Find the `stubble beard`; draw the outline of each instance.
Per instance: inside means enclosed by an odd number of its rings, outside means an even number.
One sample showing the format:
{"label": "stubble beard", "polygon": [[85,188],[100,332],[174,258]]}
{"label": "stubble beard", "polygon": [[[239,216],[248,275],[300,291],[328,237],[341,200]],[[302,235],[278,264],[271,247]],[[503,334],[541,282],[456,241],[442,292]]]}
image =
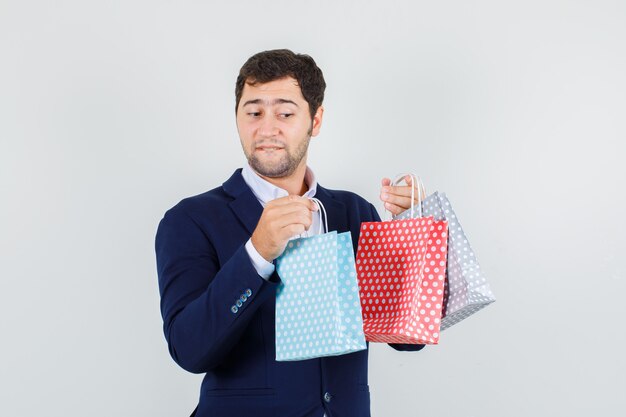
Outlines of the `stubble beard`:
{"label": "stubble beard", "polygon": [[272,178],[280,178],[290,176],[298,167],[306,155],[311,137],[307,135],[307,138],[299,144],[297,148],[292,153],[286,144],[276,141],[269,141],[268,144],[277,144],[284,148],[284,154],[277,162],[264,162],[255,155],[254,150],[255,144],[247,156],[248,162],[253,169],[259,174],[265,177]]}
{"label": "stubble beard", "polygon": [[275,163],[263,163],[255,154],[255,148],[257,144],[253,144],[249,152],[244,151],[250,166],[259,174],[265,177],[272,178],[281,178],[290,176],[298,167],[307,154],[308,148],[311,138],[313,123],[310,127],[305,138],[292,153],[288,145],[278,140],[268,140],[266,143],[279,145],[284,148],[285,154],[280,160]]}

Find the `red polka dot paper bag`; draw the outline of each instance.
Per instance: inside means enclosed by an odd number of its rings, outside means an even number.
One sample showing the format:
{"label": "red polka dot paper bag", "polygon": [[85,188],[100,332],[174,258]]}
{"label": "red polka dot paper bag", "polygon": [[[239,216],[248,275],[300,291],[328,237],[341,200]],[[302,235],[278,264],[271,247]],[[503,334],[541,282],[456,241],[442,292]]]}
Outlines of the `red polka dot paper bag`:
{"label": "red polka dot paper bag", "polygon": [[374,222],[365,222],[361,226],[356,263],[365,337],[369,342],[412,344],[438,344],[439,338],[444,291],[445,271],[446,266],[448,225],[446,220],[436,221],[432,216],[394,221]]}
{"label": "red polka dot paper bag", "polygon": [[[476,256],[449,200],[444,193],[434,192],[422,201],[422,210],[424,215],[432,216],[436,219],[448,221],[449,225],[448,252],[446,284],[444,298],[441,326],[442,331],[456,324],[477,312],[495,301],[495,297],[485,276],[481,269]],[[416,211],[407,210],[395,217],[396,220],[407,219],[416,216]]]}

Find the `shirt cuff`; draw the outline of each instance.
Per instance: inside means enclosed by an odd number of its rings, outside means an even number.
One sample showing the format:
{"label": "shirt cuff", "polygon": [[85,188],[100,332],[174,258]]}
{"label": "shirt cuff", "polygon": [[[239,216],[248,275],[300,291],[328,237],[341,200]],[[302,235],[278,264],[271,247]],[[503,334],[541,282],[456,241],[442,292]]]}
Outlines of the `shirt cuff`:
{"label": "shirt cuff", "polygon": [[275,266],[260,255],[252,243],[250,238],[245,245],[245,248],[252,263],[255,269],[260,276],[266,280],[268,280],[275,270]]}

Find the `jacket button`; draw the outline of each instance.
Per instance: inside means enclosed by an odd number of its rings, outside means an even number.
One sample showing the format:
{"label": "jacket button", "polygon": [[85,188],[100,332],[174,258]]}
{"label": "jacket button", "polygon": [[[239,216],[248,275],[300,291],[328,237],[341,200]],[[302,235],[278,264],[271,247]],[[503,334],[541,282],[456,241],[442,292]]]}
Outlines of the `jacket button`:
{"label": "jacket button", "polygon": [[248,298],[245,294],[243,294],[240,296],[240,300],[243,302],[246,302]]}
{"label": "jacket button", "polygon": [[253,294],[252,293],[251,289],[247,289],[245,292],[245,294],[248,298],[249,297]]}
{"label": "jacket button", "polygon": [[243,303],[242,302],[241,300],[237,300],[235,304],[236,304],[237,307],[241,307]]}
{"label": "jacket button", "polygon": [[323,397],[325,402],[329,403],[331,401],[332,397],[332,395],[328,392],[326,392]]}
{"label": "jacket button", "polygon": [[234,314],[238,312],[238,307],[234,305],[232,306],[231,307],[231,312],[234,313]]}

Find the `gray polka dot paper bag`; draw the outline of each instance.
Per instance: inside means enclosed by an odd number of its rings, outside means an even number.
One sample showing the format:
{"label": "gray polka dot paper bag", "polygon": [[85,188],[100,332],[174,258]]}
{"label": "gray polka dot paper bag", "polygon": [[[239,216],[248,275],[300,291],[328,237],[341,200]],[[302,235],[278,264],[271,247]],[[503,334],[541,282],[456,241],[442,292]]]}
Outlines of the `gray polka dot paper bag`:
{"label": "gray polka dot paper bag", "polygon": [[[449,225],[448,248],[448,256],[446,272],[446,281],[441,326],[442,331],[461,321],[495,301],[495,298],[485,277],[481,270],[475,255],[463,230],[449,200],[444,193],[435,192],[422,201],[423,216],[431,216],[439,220],[447,220]],[[396,220],[412,218],[412,213],[410,209],[395,217]],[[415,210],[413,215],[417,215]]]}
{"label": "gray polka dot paper bag", "polygon": [[291,240],[283,254],[277,259],[276,270],[282,281],[277,291],[276,306],[276,361],[304,360],[318,357],[339,355],[366,349],[366,343],[362,327],[362,317],[357,284],[352,240],[350,232],[338,233],[335,231],[324,234]]}
{"label": "gray polka dot paper bag", "polygon": [[366,340],[372,342],[410,344],[438,344],[440,328],[444,289],[447,243],[447,222],[436,220],[431,216],[428,217],[378,222],[362,222],[359,238],[356,264],[363,315],[363,324]]}

